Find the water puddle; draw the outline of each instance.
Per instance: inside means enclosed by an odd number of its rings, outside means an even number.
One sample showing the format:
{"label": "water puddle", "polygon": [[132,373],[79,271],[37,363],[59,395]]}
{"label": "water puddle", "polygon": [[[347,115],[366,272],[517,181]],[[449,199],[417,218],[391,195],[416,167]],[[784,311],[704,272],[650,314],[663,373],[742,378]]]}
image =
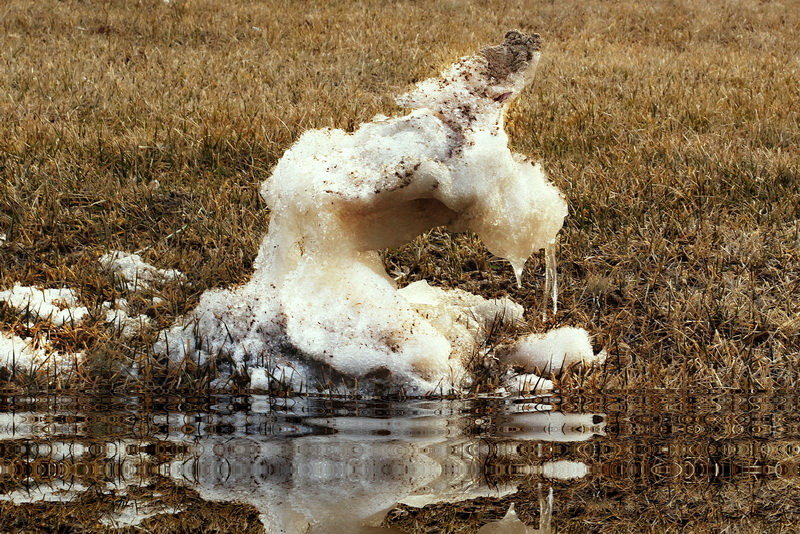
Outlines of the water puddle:
{"label": "water puddle", "polygon": [[756,395],[694,395],[662,392],[654,395],[453,401],[366,402],[307,398],[283,399],[255,396],[184,399],[124,398],[109,404],[95,398],[0,398],[0,531],[36,532],[182,532],[186,530],[228,532],[440,532],[735,531],[779,531],[796,524],[800,514],[800,416],[794,396]]}

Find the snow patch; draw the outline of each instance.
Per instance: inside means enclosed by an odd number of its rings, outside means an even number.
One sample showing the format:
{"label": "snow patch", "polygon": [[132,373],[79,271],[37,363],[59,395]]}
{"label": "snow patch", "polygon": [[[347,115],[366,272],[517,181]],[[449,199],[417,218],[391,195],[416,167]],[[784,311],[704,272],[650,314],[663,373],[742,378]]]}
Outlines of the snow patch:
{"label": "snow patch", "polygon": [[32,321],[50,321],[54,326],[73,325],[79,323],[85,319],[89,313],[88,309],[84,306],[79,305],[77,294],[74,290],[67,288],[43,289],[15,284],[11,290],[0,291],[0,302],[4,302]]}
{"label": "snow patch", "polygon": [[515,374],[511,371],[505,381],[504,388],[507,393],[514,395],[523,395],[540,391],[551,391],[554,387],[553,382],[538,375],[533,373],[529,373]]}
{"label": "snow patch", "polygon": [[[16,284],[10,290],[0,291],[0,301],[11,307],[28,320],[29,328],[40,322],[48,322],[58,328],[73,327],[85,321],[93,313],[80,302],[76,291],[69,288],[44,289]],[[0,368],[13,368],[37,371],[46,364],[50,368],[54,367],[62,371],[72,370],[83,357],[83,353],[63,353],[50,349],[47,336],[40,334],[34,338],[23,339],[17,336],[0,331]],[[114,302],[104,302],[100,310],[107,326],[118,332],[121,337],[130,338],[151,325],[151,319],[145,315],[130,315],[127,299],[119,299]],[[97,317],[97,309],[93,314]]]}
{"label": "snow patch", "polygon": [[44,351],[37,349],[33,347],[31,338],[23,339],[17,336],[0,331],[0,368],[27,367],[32,367],[34,363],[39,363],[46,358]]}
{"label": "snow patch", "polygon": [[301,392],[305,385],[304,380],[305,373],[301,370],[287,364],[276,364],[270,368],[264,367],[253,367],[249,369],[250,384],[250,388],[255,390],[276,391],[285,391],[289,390],[297,392]]}
{"label": "snow patch", "polygon": [[157,268],[150,264],[143,261],[140,255],[133,253],[128,253],[120,251],[112,251],[100,257],[99,261],[102,267],[113,274],[120,288],[131,291],[152,289],[156,285],[171,281],[184,279],[183,273],[174,269],[167,270]]}
{"label": "snow patch", "polygon": [[505,357],[510,364],[522,367],[528,372],[549,374],[553,373],[558,374],[572,365],[580,363],[584,364],[601,363],[605,356],[603,352],[596,355],[593,351],[589,334],[584,329],[572,327],[562,327],[543,334],[531,334],[521,339],[511,348],[509,354]]}
{"label": "snow patch", "polygon": [[29,371],[64,372],[73,369],[84,358],[84,353],[65,353],[49,350],[47,337],[40,336],[36,339],[30,338],[21,338],[15,335],[0,331],[0,368]]}
{"label": "snow patch", "polygon": [[129,315],[129,311],[127,299],[118,299],[114,302],[104,302],[103,305],[105,312],[104,318],[106,323],[124,338],[130,338],[138,334],[142,329],[149,328],[153,321],[146,315]]}

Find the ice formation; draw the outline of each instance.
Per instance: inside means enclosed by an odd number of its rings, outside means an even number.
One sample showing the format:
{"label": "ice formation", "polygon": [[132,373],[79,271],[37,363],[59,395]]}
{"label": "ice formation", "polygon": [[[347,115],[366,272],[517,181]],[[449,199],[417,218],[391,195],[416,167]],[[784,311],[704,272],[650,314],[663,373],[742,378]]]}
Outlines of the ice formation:
{"label": "ice formation", "polygon": [[[408,115],[390,119],[381,116],[350,133],[336,129],[308,130],[283,156],[260,191],[271,211],[270,230],[261,245],[251,280],[238,288],[206,291],[196,309],[182,323],[163,333],[155,348],[176,363],[188,358],[201,365],[223,353],[231,369],[266,382],[274,365],[289,366],[310,385],[338,377],[366,383],[392,383],[410,393],[449,392],[468,382],[463,361],[477,352],[491,323],[520,321],[523,308],[507,299],[490,300],[458,290],[443,290],[419,281],[400,290],[385,271],[377,250],[400,245],[434,227],[476,232],[492,253],[511,262],[519,282],[526,259],[539,250],[553,245],[568,210],[560,191],[547,180],[540,166],[509,150],[503,119],[508,105],[531,80],[539,57],[539,38],[511,31],[503,43],[458,61],[437,77],[420,82],[414,90],[397,98],[399,104],[412,110]],[[548,278],[554,285],[554,263],[548,262]]]}
{"label": "ice formation", "polygon": [[140,255],[133,253],[128,253],[120,251],[112,251],[100,257],[99,261],[102,267],[113,274],[118,285],[123,289],[134,291],[141,289],[150,289],[156,284],[174,280],[179,280],[184,277],[183,273],[174,269],[167,270],[157,268],[143,261]]}

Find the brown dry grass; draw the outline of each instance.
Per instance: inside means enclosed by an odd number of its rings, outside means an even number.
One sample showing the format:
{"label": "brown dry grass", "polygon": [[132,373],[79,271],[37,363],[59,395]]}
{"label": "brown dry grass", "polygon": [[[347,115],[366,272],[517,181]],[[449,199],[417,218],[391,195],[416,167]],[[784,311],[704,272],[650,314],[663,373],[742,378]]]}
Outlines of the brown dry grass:
{"label": "brown dry grass", "polygon": [[[516,149],[540,159],[569,199],[571,213],[560,240],[561,308],[553,323],[585,326],[611,355],[606,372],[570,378],[565,384],[612,389],[676,387],[793,388],[800,379],[800,194],[800,87],[798,83],[800,15],[797,2],[580,1],[532,3],[520,1],[326,2],[162,0],[9,0],[0,9],[0,229],[10,241],[0,248],[0,289],[16,283],[78,287],[92,304],[118,295],[109,278],[98,271],[97,257],[109,249],[146,250],[144,258],[159,266],[180,268],[190,280],[162,291],[168,304],[145,309],[163,326],[193,307],[203,289],[244,281],[269,219],[256,190],[280,155],[305,129],[328,126],[350,128],[378,113],[396,113],[390,97],[456,59],[498,39],[508,27],[542,33],[546,43],[535,86],[513,107],[508,125]],[[523,291],[513,288],[511,268],[491,257],[474,237],[433,233],[386,255],[389,264],[407,268],[410,280],[422,277],[488,294],[507,293],[536,310],[541,298],[543,261],[532,259]],[[64,347],[89,351],[89,362],[81,372],[83,386],[121,379],[117,362],[146,358],[146,339],[135,348],[90,326],[55,337]],[[6,311],[0,318],[23,335],[26,327]],[[545,326],[536,312],[530,314],[530,328],[540,331]]]}
{"label": "brown dry grass", "polygon": [[[144,532],[152,534],[190,534],[200,532],[211,534],[264,534],[264,529],[258,517],[258,510],[251,505],[235,502],[206,501],[194,490],[165,479],[156,478],[149,484],[137,487],[128,487],[124,495],[109,494],[94,490],[88,490],[62,502],[39,501],[16,504],[12,502],[0,502],[0,529],[4,532],[32,534],[66,533],[75,534],[98,534],[102,533],[133,534]],[[103,523],[103,519],[111,517],[127,507],[132,507],[144,515],[149,505],[159,512],[143,519],[139,524],[132,526],[115,526],[114,522]],[[174,508],[176,512],[164,512],[160,510]]]}

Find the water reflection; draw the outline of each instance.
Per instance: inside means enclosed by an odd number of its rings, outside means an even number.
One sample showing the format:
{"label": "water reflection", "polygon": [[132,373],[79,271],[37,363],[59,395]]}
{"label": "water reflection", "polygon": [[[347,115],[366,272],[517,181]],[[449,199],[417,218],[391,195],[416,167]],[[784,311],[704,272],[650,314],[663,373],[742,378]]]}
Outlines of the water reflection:
{"label": "water reflection", "polygon": [[[273,399],[265,397],[216,397],[208,403],[137,398],[122,399],[112,406],[89,399],[0,399],[0,531],[17,529],[45,532],[58,526],[88,530],[136,527],[143,530],[178,531],[197,521],[216,521],[223,532],[313,532],[444,531],[456,524],[469,533],[529,524],[529,532],[680,528],[715,529],[726,526],[778,528],[795,516],[800,495],[796,482],[800,453],[800,422],[794,398],[662,394],[638,397],[560,398],[537,400],[412,401],[400,403],[365,403],[319,399]],[[516,509],[504,519],[512,502]]]}

